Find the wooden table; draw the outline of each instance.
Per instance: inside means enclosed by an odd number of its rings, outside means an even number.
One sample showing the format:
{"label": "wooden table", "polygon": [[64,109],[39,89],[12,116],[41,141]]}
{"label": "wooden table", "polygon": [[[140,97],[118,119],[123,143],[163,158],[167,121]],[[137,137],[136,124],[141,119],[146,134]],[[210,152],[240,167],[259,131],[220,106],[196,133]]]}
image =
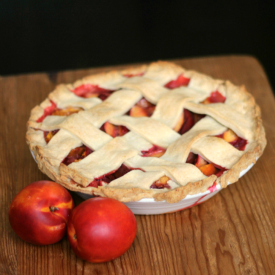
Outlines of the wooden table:
{"label": "wooden table", "polygon": [[[42,101],[58,83],[71,82],[85,75],[107,70],[112,67],[52,73],[38,73],[0,78],[1,87],[0,100],[1,123],[0,188],[1,221],[0,228],[0,274],[150,274],[275,274],[275,148],[275,104],[273,95],[263,69],[255,58],[247,56],[226,56],[178,60],[176,62],[188,69],[194,69],[220,79],[228,79],[238,85],[245,84],[247,88],[255,97],[262,110],[262,115],[267,136],[268,144],[264,154],[253,168],[235,184],[231,185],[203,204],[180,212],[153,216],[136,216],[138,229],[136,238],[130,249],[121,257],[111,262],[100,264],[94,264],[83,261],[75,256],[66,238],[57,244],[41,247],[28,244],[20,240],[12,230],[8,221],[8,208],[14,196],[24,187],[34,181],[48,178],[38,170],[25,141],[26,124],[31,109]],[[78,196],[73,195],[76,203],[82,202]]]}

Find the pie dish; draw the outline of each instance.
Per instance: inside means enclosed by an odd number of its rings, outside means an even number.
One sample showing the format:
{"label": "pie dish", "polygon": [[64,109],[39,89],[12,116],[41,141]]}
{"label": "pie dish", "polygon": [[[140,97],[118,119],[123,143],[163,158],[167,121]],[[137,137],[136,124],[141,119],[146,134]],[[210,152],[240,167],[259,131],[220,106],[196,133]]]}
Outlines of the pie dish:
{"label": "pie dish", "polygon": [[217,80],[194,71],[186,70],[172,63],[160,61],[150,64],[119,71],[114,71],[88,76],[71,84],[61,84],[38,106],[31,111],[26,138],[40,169],[52,179],[70,190],[96,196],[106,196],[125,202],[135,202],[146,198],[171,203],[178,203],[186,197],[202,193],[218,185],[223,188],[239,179],[240,173],[253,164],[262,154],[266,144],[265,134],[260,114],[260,110],[253,97],[242,87],[235,86],[229,81]]}

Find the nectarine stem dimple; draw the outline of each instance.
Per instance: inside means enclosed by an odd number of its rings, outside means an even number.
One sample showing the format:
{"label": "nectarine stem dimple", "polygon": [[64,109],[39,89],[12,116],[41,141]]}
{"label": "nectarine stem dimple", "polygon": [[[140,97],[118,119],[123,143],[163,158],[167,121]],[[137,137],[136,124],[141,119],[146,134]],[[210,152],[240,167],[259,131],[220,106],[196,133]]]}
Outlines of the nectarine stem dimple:
{"label": "nectarine stem dimple", "polygon": [[49,208],[51,212],[53,212],[57,210],[58,210],[60,209],[54,206],[50,206]]}
{"label": "nectarine stem dimple", "polygon": [[77,237],[75,233],[73,237],[75,239],[77,239]]}

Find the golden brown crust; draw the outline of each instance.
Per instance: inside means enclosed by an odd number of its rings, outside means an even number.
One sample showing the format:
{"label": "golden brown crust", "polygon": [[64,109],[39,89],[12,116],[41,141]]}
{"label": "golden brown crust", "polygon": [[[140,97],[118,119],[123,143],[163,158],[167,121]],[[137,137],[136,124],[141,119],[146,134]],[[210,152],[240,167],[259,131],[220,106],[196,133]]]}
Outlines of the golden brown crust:
{"label": "golden brown crust", "polygon": [[[42,131],[36,131],[41,126],[37,121],[43,114],[45,108],[51,105],[50,99],[47,99],[31,111],[31,115],[27,125],[28,129],[26,139],[33,153],[38,164],[39,169],[53,180],[59,183],[70,190],[100,196],[111,197],[124,202],[137,201],[143,198],[154,198],[155,201],[166,201],[170,203],[174,203],[179,201],[189,195],[205,192],[215,181],[224,188],[230,183],[238,181],[241,172],[258,159],[262,154],[266,144],[265,132],[262,123],[260,109],[252,96],[248,93],[244,87],[238,87],[227,81],[215,80],[208,76],[192,71],[187,71],[177,65],[167,62],[159,61],[148,66],[144,65],[136,68],[130,68],[120,72],[114,71],[86,77],[78,81],[71,85],[66,85],[69,89],[85,83],[94,83],[105,88],[116,88],[120,82],[124,75],[138,75],[146,72],[153,79],[158,77],[158,75],[164,68],[167,69],[170,75],[177,75],[182,72],[186,77],[191,77],[190,85],[195,89],[202,87],[202,91],[212,91],[220,86],[220,91],[226,94],[238,111],[246,117],[251,125],[247,138],[249,142],[246,150],[237,163],[234,164],[229,170],[225,172],[218,179],[215,175],[193,182],[189,182],[182,186],[172,189],[154,189],[113,187],[107,185],[96,188],[88,186],[90,179],[61,163],[59,167],[53,165],[56,161],[50,154],[46,154],[44,149],[46,145],[44,140]],[[241,100],[244,104],[240,105],[238,100]],[[79,103],[79,99],[77,102],[73,100],[77,106]],[[51,94],[55,94],[54,90]]]}

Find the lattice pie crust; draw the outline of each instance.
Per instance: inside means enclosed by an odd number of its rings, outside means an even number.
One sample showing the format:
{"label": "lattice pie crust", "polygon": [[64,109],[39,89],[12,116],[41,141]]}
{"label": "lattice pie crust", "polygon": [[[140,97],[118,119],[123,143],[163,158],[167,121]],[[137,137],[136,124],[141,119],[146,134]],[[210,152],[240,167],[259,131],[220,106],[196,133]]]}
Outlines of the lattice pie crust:
{"label": "lattice pie crust", "polygon": [[[68,85],[61,84],[38,106],[31,111],[26,138],[41,171],[60,184],[73,191],[114,198],[124,202],[137,201],[143,198],[153,198],[157,201],[165,200],[170,203],[178,202],[187,195],[203,192],[216,183],[220,183],[223,188],[238,180],[240,172],[256,161],[261,155],[266,144],[266,140],[259,109],[253,97],[242,87],[238,87],[227,81],[217,80],[194,71],[186,70],[172,63],[159,61],[151,64],[120,71],[113,71],[89,76]],[[205,175],[194,163],[186,163],[190,152],[222,169],[220,174]],[[204,115],[182,135],[174,129],[182,117],[184,108],[191,113]],[[128,112],[142,99],[155,107],[151,116],[134,117]],[[245,149],[239,150],[219,136],[230,128],[238,137],[246,141]],[[71,150],[83,146],[89,149],[89,154],[70,163],[63,163]],[[129,131],[114,138],[103,129],[107,127],[105,122],[119,127]],[[215,90],[226,99],[224,103],[218,102],[204,104]],[[128,169],[126,173],[106,182],[104,176],[109,175],[118,170],[122,165]],[[162,148],[164,153],[161,157],[144,156],[142,152],[150,152],[150,148]],[[62,110],[68,108],[77,110],[67,115],[56,115],[48,111],[53,105],[55,109]],[[165,183],[155,188],[159,179],[166,179]],[[51,133],[50,140],[45,139],[45,133]],[[98,96],[106,91],[112,91],[106,96]],[[181,84],[172,85],[180,79],[184,79]]]}

